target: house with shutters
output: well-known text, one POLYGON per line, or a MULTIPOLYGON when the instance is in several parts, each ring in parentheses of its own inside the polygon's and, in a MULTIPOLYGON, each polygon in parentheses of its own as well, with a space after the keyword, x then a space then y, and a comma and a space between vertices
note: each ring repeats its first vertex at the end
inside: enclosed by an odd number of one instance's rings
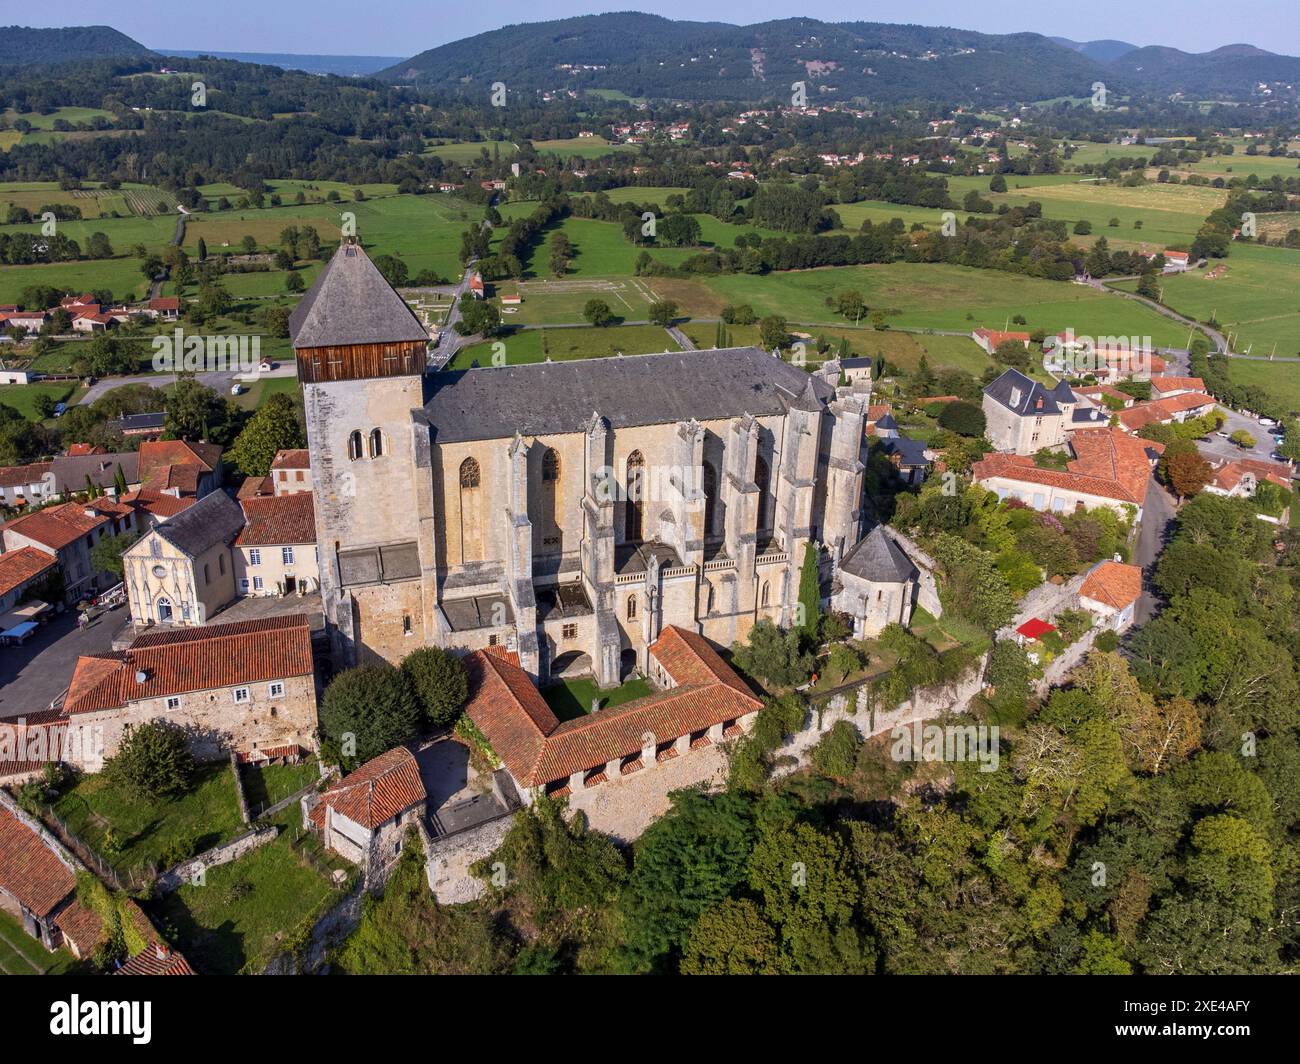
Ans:
POLYGON ((326 848, 367 869, 381 870, 399 856, 407 830, 426 810, 426 794, 417 760, 409 749, 400 745, 367 762, 319 795, 311 794, 302 798, 303 826, 318 834, 326 848))

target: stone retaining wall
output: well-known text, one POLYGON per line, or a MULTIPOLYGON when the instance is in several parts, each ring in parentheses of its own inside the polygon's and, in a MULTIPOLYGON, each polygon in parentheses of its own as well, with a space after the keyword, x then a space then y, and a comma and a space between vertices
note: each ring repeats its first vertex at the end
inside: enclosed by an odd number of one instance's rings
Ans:
POLYGON ((275 826, 266 826, 249 831, 228 842, 212 848, 197 856, 179 864, 161 874, 156 881, 157 890, 162 893, 168 893, 193 880, 208 869, 229 863, 276 838, 279 829, 275 826))

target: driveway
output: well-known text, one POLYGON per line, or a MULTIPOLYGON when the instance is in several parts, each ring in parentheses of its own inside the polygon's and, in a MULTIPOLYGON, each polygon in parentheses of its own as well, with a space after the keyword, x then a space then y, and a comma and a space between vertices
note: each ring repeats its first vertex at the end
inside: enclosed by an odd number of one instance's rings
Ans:
POLYGON ((1260 424, 1257 418, 1242 414, 1220 404, 1219 408, 1226 416, 1226 422, 1220 430, 1230 434, 1236 430, 1245 430, 1255 439, 1255 446, 1250 449, 1243 449, 1227 439, 1212 434, 1207 438, 1197 442, 1202 452, 1217 459, 1228 459, 1249 458, 1264 461, 1273 461, 1271 454, 1277 446, 1268 429, 1260 424))
POLYGON ((49 622, 23 646, 0 648, 0 720, 21 716, 46 708, 69 687, 78 656, 110 652, 115 637, 126 627, 129 611, 125 604, 99 616, 83 630, 76 629, 76 610, 67 610, 49 622))
MULTIPOLYGON (((224 396, 237 378, 243 383, 250 383, 252 379, 283 377, 295 377, 297 372, 296 365, 292 363, 282 363, 275 369, 250 376, 239 371, 207 372, 195 374, 195 379, 224 396)), ((174 384, 178 377, 172 373, 108 378, 101 380, 89 388, 79 401, 78 405, 89 405, 112 390, 123 386, 144 384, 157 388, 174 384)))
POLYGON ((1143 513, 1132 561, 1143 569, 1143 590, 1135 608, 1135 622, 1140 625, 1150 619, 1156 611, 1160 600, 1151 589, 1150 583, 1158 559, 1172 533, 1172 523, 1176 513, 1176 502, 1173 496, 1152 476, 1144 503, 1143 513))

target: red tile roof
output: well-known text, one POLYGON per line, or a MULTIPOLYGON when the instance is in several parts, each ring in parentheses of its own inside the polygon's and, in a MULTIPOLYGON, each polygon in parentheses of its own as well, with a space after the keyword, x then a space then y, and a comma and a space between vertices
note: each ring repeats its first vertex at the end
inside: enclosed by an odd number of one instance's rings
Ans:
POLYGON ((169 493, 150 488, 142 488, 134 492, 130 492, 122 496, 122 501, 137 509, 145 511, 162 520, 172 516, 195 504, 198 500, 193 497, 180 498, 169 493))
POLYGON ((87 957, 103 942, 107 941, 102 918, 92 909, 84 906, 74 898, 55 918, 54 922, 68 940, 75 944, 78 956, 87 957))
POLYGON ((54 567, 57 561, 56 557, 34 548, 26 546, 0 554, 0 595, 4 595, 24 584, 40 576, 54 567))
POLYGON ((280 496, 244 498, 241 502, 247 523, 236 540, 236 546, 248 546, 294 544, 312 544, 316 542, 313 496, 308 491, 280 496))
POLYGON ((65 701, 66 710, 72 714, 120 707, 130 701, 312 674, 313 666, 309 621, 305 615, 289 615, 276 618, 148 633, 140 637, 128 650, 79 657, 65 701), (136 681, 139 671, 146 675, 143 683, 136 681))
POLYGON ((508 652, 476 652, 468 658, 472 694, 465 710, 518 782, 527 788, 543 785, 641 751, 647 733, 661 743, 756 711, 762 704, 702 636, 670 625, 649 651, 678 685, 640 699, 559 723, 514 655, 508 652))
POLYGON ((365 828, 372 830, 427 798, 415 756, 405 747, 396 747, 367 762, 323 793, 321 803, 365 828))
POLYGON ((237 498, 241 500, 248 498, 273 495, 274 491, 273 481, 270 476, 262 477, 249 476, 244 480, 237 492, 237 498))
POLYGON ((1028 344, 1031 338, 1029 332, 991 330, 986 328, 978 328, 973 331, 973 336, 985 338, 994 349, 1003 342, 1014 341, 1028 344))
POLYGON ((1139 505, 1144 503, 1151 469, 1148 451, 1158 454, 1163 451, 1163 445, 1131 436, 1117 429, 1078 429, 1069 442, 1076 456, 1065 471, 1037 468, 1032 457, 1009 454, 992 454, 972 465, 973 479, 978 483, 995 477, 1058 488, 1139 505))
POLYGON ((12 531, 56 551, 69 545, 96 529, 108 523, 108 518, 102 514, 87 515, 87 503, 69 502, 14 519, 3 526, 4 531, 12 531))
POLYGON ((1142 590, 1142 571, 1140 567, 1113 561, 1105 561, 1098 565, 1089 573, 1080 589, 1080 595, 1107 605, 1118 611, 1125 609, 1140 597, 1142 590))
POLYGON ((1135 432, 1149 424, 1170 422, 1179 413, 1197 412, 1213 408, 1216 401, 1209 395, 1198 392, 1186 392, 1144 403, 1139 403, 1128 409, 1118 412, 1118 417, 1122 426, 1130 431, 1135 432))
POLYGON ((306 469, 310 468, 308 449, 284 449, 278 451, 271 465, 271 469, 306 469))
POLYGON ((214 470, 221 456, 222 448, 216 444, 178 440, 154 440, 141 443, 139 450, 138 476, 143 482, 156 471, 160 471, 166 466, 198 466, 204 471, 214 470))
POLYGON ((161 311, 179 311, 179 297, 160 297, 149 300, 148 305, 150 309, 161 311))
POLYGON ((1225 491, 1230 491, 1238 485, 1245 474, 1249 473, 1253 475, 1257 482, 1267 480, 1281 487, 1291 489, 1292 472, 1291 467, 1285 464, 1244 458, 1222 462, 1214 467, 1214 473, 1211 484, 1225 491))
POLYGON ((0 806, 0 888, 18 900, 21 905, 39 917, 46 918, 75 888, 75 876, 73 871, 40 836, 6 807, 0 806))
POLYGON ((52 463, 45 462, 19 466, 12 466, 0 467, 0 487, 23 487, 40 481, 46 473, 52 469, 52 463))
POLYGON ((180 976, 196 974, 182 954, 158 942, 151 942, 146 948, 125 963, 112 974, 116 975, 180 976))
POLYGON ((1166 375, 1153 375, 1150 382, 1153 394, 1161 392, 1186 391, 1207 392, 1203 379, 1199 377, 1166 375))

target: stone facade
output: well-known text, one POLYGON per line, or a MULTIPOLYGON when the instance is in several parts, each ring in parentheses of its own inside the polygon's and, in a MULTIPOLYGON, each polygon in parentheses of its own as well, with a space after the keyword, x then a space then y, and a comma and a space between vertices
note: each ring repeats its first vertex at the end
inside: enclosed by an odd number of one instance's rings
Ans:
POLYGON ((195 557, 191 557, 171 544, 155 529, 147 533, 124 553, 124 577, 127 587, 132 623, 139 626, 154 624, 201 625, 235 598, 235 567, 226 543, 218 543, 195 557))

